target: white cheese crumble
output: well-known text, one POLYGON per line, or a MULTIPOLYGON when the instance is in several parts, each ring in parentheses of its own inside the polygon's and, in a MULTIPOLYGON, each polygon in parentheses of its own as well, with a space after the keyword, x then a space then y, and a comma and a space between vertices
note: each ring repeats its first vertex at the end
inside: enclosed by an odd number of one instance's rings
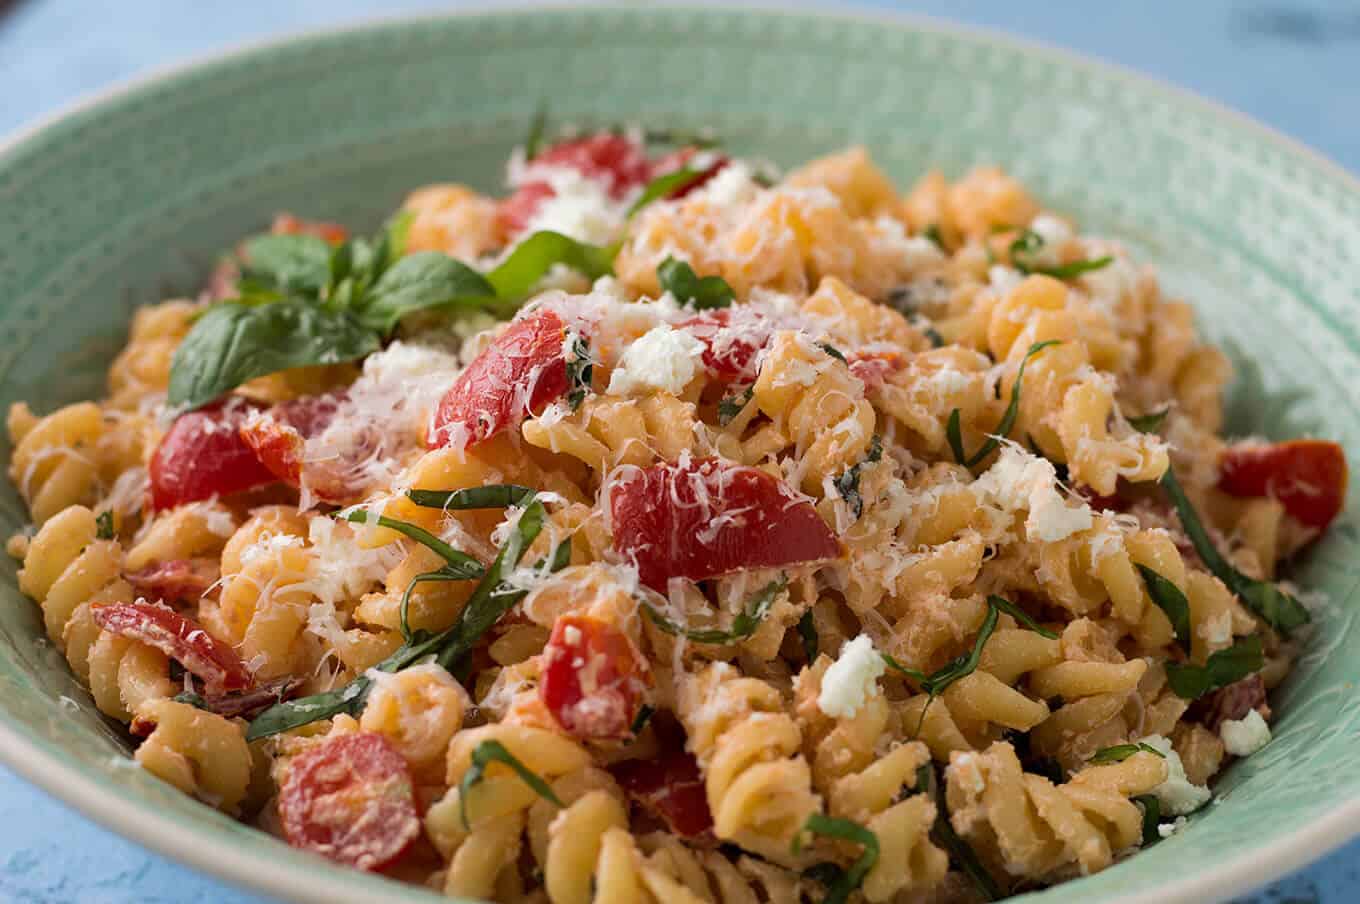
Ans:
POLYGON ((1023 281, 1024 275, 1019 271, 1010 267, 999 265, 994 265, 989 268, 988 273, 989 286, 1001 296, 1006 296, 1023 281))
POLYGON ((596 244, 606 244, 613 240, 623 221, 625 208, 610 197, 607 186, 602 182, 586 178, 575 170, 563 167, 545 171, 546 180, 556 193, 541 202, 533 217, 524 230, 526 236, 538 231, 556 231, 579 241, 596 244))
POLYGON ((997 461, 972 484, 974 494, 982 501, 996 505, 1009 512, 1027 509, 1026 529, 1029 539, 1047 542, 1055 542, 1092 527, 1094 522, 1092 510, 1085 503, 1071 507, 1056 486, 1056 470, 1051 462, 1028 453, 1014 443, 1004 441, 997 461))
POLYGON ((877 693, 876 680, 886 671, 886 664, 874 647, 872 640, 868 635, 861 634, 843 645, 838 658, 824 673, 817 705, 827 716, 851 718, 870 697, 877 693))
MULTIPOLYGON (((693 193, 693 197, 701 197, 716 207, 727 209, 736 209, 748 205, 754 201, 761 190, 761 186, 754 180, 754 173, 747 163, 737 160, 733 160, 723 167, 704 185, 697 191, 693 193)), ((689 167, 695 169, 700 168, 696 161, 691 161, 689 167)))
POLYGON ((633 342, 625 351, 612 375, 607 392, 612 395, 626 395, 660 391, 679 394, 694 377, 705 346, 700 340, 686 332, 673 329, 663 324, 653 328, 633 342))
POLYGON ((1178 754, 1172 747, 1170 740, 1160 735, 1150 735, 1140 739, 1140 743, 1146 743, 1164 755, 1169 770, 1167 779, 1152 789, 1167 816, 1185 816, 1203 807, 1212 798, 1212 793, 1207 787, 1193 784, 1186 775, 1183 764, 1178 754))
POLYGON ((1242 757, 1249 756, 1257 752, 1270 742, 1272 736, 1269 726, 1258 711, 1252 710, 1241 720, 1226 720, 1220 724, 1220 735, 1227 752, 1233 756, 1242 757))
POLYGON ((1068 223, 1052 214, 1042 213, 1033 219, 1029 227, 1044 243, 1034 256, 1040 262, 1052 266, 1058 262, 1057 249, 1073 238, 1074 234, 1068 223))
POLYGON ((1159 836, 1163 839, 1168 838, 1180 831, 1187 825, 1188 821, 1184 816, 1176 817, 1174 822, 1160 824, 1158 827, 1159 836))

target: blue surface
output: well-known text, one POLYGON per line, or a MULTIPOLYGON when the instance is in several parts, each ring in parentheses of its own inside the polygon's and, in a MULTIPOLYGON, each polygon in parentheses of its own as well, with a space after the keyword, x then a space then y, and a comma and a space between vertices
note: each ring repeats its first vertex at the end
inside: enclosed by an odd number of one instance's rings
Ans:
MULTIPOLYGON (((1110 10, 1088 0, 1037 3, 1006 0, 935 0, 898 6, 945 18, 998 28, 1114 61, 1191 89, 1250 114, 1316 148, 1352 170, 1360 170, 1360 4, 1336 2, 1193 0, 1145 0, 1110 10)), ((185 60, 199 53, 284 32, 403 12, 447 8, 451 4, 416 0, 241 0, 225 3, 144 0, 21 0, 8 15, 0 14, 0 134, 7 133, 79 97, 146 70, 185 60)), ((52 904, 157 904, 186 901, 263 904, 263 899, 235 891, 145 851, 101 829, 0 768, 0 901, 52 904)), ((1360 900, 1359 841, 1238 904, 1346 904, 1360 900)))

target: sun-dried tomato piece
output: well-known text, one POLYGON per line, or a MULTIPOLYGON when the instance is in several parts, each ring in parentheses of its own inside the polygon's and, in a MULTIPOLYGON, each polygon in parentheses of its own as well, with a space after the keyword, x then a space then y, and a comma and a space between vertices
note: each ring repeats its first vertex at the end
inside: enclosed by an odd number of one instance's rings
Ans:
POLYGON ((217 560, 208 558, 163 560, 136 571, 124 573, 124 577, 140 595, 148 599, 168 602, 183 601, 197 601, 220 577, 220 567, 217 560))
POLYGON ((1264 718, 1269 719, 1271 711, 1267 701, 1267 692, 1262 675, 1258 672, 1215 691, 1199 702, 1204 708, 1203 722, 1212 732, 1217 732, 1224 721, 1244 719, 1251 710, 1257 710, 1264 718))
POLYGON ((607 622, 587 615, 567 614, 558 618, 543 655, 542 675, 539 690, 542 701, 565 731, 580 739, 602 739, 621 738, 628 735, 650 677, 646 662, 627 635, 607 622))
POLYGON ((1348 469, 1344 452, 1340 445, 1330 441, 1304 439, 1275 443, 1244 442, 1229 447, 1220 458, 1219 488, 1234 496, 1256 497, 1267 496, 1278 499, 1289 515, 1308 527, 1324 530, 1343 509, 1348 482, 1348 469))
POLYGON ((94 620, 102 629, 121 636, 132 638, 155 648, 177 661, 189 672, 201 680, 208 691, 215 694, 250 687, 252 676, 231 646, 216 639, 195 622, 165 607, 146 603, 119 603, 94 607, 91 611, 94 620))
POLYGON ((690 838, 702 835, 712 829, 713 823, 702 774, 694 756, 682 749, 664 751, 656 758, 622 761, 609 769, 627 794, 645 810, 663 821, 672 832, 690 838))

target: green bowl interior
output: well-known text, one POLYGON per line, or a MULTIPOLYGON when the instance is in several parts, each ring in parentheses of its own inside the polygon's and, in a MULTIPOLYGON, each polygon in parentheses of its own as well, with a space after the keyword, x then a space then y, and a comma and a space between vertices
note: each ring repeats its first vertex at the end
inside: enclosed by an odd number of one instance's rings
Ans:
MULTIPOLYGON (((1235 117, 1121 73, 983 36, 875 21, 748 11, 607 9, 478 15, 378 26, 271 46, 158 80, 67 116, 0 155, 0 407, 24 398, 40 411, 98 394, 135 306, 195 291, 220 251, 282 209, 366 228, 377 224, 412 187, 434 181, 463 181, 488 191, 499 186, 501 164, 542 99, 559 121, 714 127, 731 149, 788 164, 862 142, 903 189, 932 164, 956 175, 974 163, 997 162, 1021 178, 1050 206, 1075 215, 1086 228, 1120 237, 1161 270, 1164 286, 1196 303, 1205 332, 1227 345, 1239 367, 1229 412, 1233 431, 1278 436, 1317 434, 1359 449, 1357 303, 1360 299, 1360 192, 1343 174, 1235 117)), ((1298 582, 1332 599, 1296 675, 1277 696, 1276 739, 1264 752, 1231 768, 1218 786, 1219 800, 1172 840, 1100 874, 1037 895, 1053 903, 1168 889, 1168 878, 1203 872, 1206 864, 1252 856, 1360 797, 1356 744, 1360 660, 1349 598, 1356 583, 1356 516, 1350 513, 1297 570, 1298 582)), ((175 830, 185 841, 171 852, 188 858, 191 845, 225 842, 261 867, 251 881, 310 900, 327 887, 344 901, 397 890, 378 879, 344 875, 233 823, 127 765, 124 737, 103 721, 43 636, 37 609, 16 589, 14 562, 0 561, 0 714, 25 746, 39 751, 49 789, 63 776, 94 780, 105 802, 175 830)), ((18 530, 27 519, 9 484, 0 491, 0 531, 18 530)), ((65 795, 78 805, 94 807, 74 785, 65 795)))

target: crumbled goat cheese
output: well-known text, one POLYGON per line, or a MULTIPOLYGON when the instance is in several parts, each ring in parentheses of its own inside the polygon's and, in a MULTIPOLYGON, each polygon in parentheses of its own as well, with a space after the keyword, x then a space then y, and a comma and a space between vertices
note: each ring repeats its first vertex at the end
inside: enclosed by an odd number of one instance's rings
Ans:
POLYGON ((1014 443, 1005 442, 996 462, 972 484, 974 494, 982 501, 991 503, 1009 512, 1027 509, 1026 530, 1030 540, 1056 542, 1074 534, 1091 528, 1094 522, 1092 512, 1088 505, 1069 506, 1056 485, 1056 470, 1051 462, 1028 453, 1014 443))
POLYGON ((1226 720, 1220 724, 1220 735, 1228 754, 1240 757, 1249 756, 1257 752, 1270 742, 1272 736, 1269 726, 1258 711, 1252 710, 1241 720, 1226 720))
POLYGON ((875 649, 872 640, 869 636, 862 634, 843 645, 838 659, 828 668, 823 677, 817 704, 825 714, 834 717, 853 717, 860 707, 877 691, 876 682, 886 669, 885 662, 875 649))
POLYGON ((1188 821, 1184 816, 1176 817, 1175 822, 1159 824, 1158 829, 1159 836, 1163 839, 1168 838, 1180 831, 1187 825, 1188 821))
POLYGON ((673 329, 663 324, 653 328, 633 342, 624 353, 612 374, 608 389, 610 395, 624 395, 660 391, 679 394, 696 374, 699 360, 705 347, 701 341, 686 332, 673 329))
POLYGON ((603 182, 584 177, 577 171, 566 168, 555 168, 545 173, 547 182, 554 189, 554 195, 541 202, 535 214, 524 231, 525 236, 540 231, 552 231, 561 233, 579 241, 596 244, 606 244, 614 239, 623 221, 626 208, 611 198, 607 187, 603 182))
POLYGON ((1150 735, 1140 739, 1140 743, 1146 743, 1164 755, 1168 769, 1168 778, 1152 789, 1152 793, 1157 797, 1165 814, 1172 816, 1183 816, 1194 812, 1207 804, 1213 793, 1206 787, 1193 784, 1186 775, 1182 761, 1168 739, 1160 735, 1150 735))
MULTIPOLYGON (((703 186, 691 196, 700 197, 716 207, 727 209, 738 208, 754 202, 762 187, 756 182, 751 167, 743 161, 734 160, 721 169, 703 186)), ((697 168, 697 164, 691 162, 691 168, 697 168)))

